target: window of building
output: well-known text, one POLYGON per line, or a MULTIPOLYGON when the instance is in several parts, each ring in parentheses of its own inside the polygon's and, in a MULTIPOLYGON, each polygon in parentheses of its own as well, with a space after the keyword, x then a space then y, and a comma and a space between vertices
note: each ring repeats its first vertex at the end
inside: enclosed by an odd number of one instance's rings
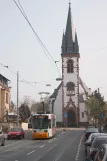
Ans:
POLYGON ((8 93, 6 93, 6 102, 8 105, 8 93))
POLYGON ((84 118, 84 112, 82 112, 82 118, 84 118))
POLYGON ((72 82, 68 82, 67 85, 67 93, 70 94, 75 94, 75 84, 72 82))
POLYGON ((73 62, 74 61, 70 59, 70 60, 67 61, 67 73, 73 73, 74 71, 73 62))

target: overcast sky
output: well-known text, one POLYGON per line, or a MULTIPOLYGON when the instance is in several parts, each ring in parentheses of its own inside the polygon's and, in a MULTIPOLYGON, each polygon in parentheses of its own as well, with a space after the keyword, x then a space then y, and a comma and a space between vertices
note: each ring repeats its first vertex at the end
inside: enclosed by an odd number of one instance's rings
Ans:
MULTIPOLYGON (((42 91, 47 91, 52 93, 59 83, 52 79, 59 77, 58 72, 53 64, 48 59, 44 53, 34 34, 24 18, 23 17, 13 1, 14 0, 0 0, 0 63, 11 66, 13 66, 9 68, 14 72, 19 71, 22 78, 29 82, 36 82, 50 80, 51 87, 46 87, 46 83, 40 83, 32 85, 23 82, 19 82, 20 100, 22 100, 24 96, 30 96, 30 98, 38 101, 39 97, 38 93, 42 91)), ((107 101, 107 71, 106 73, 107 65, 107 0, 72 0, 72 12, 73 22, 77 31, 80 50, 80 75, 85 84, 93 90, 99 87, 101 92, 105 97, 107 101)), ((35 0, 20 0, 31 23, 37 33, 51 54, 54 60, 60 60, 58 66, 61 72, 61 45, 63 29, 65 29, 66 25, 68 10, 68 4, 67 0, 47 0, 43 1, 35 0)), ((11 96, 13 101, 16 102, 16 75, 12 73, 7 69, 0 66, 0 72, 6 77, 11 80, 11 84, 12 88, 11 96)))

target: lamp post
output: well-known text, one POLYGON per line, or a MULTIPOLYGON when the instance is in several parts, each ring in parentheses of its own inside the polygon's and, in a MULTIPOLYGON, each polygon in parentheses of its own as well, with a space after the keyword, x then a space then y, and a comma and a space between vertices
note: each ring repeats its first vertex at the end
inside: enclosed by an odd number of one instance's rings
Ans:
POLYGON ((41 95, 41 98, 42 102, 41 100, 43 107, 43 114, 45 111, 44 102, 45 104, 44 99, 47 97, 44 97, 43 99, 42 94, 50 95, 49 94, 51 93, 47 92, 38 92, 40 93, 37 93, 41 95))
POLYGON ((17 70, 17 125, 19 128, 19 72, 17 70))

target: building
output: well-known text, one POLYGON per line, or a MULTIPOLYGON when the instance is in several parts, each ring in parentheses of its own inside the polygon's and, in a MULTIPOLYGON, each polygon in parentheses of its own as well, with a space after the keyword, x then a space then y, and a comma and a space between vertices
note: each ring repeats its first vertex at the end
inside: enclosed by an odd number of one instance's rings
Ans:
POLYGON ((8 82, 11 81, 7 79, 7 78, 0 74, 0 122, 4 122, 5 120, 5 116, 7 111, 9 111, 10 99, 10 89, 8 85, 8 82))
POLYGON ((87 96, 91 94, 91 91, 90 90, 84 83, 81 79, 79 75, 79 60, 80 56, 79 49, 78 40, 76 31, 74 31, 73 26, 71 12, 71 4, 69 3, 68 17, 67 19, 66 30, 64 34, 63 32, 62 43, 62 47, 61 45, 62 51, 61 50, 62 66, 62 81, 58 87, 51 96, 50 98, 51 100, 51 105, 50 103, 51 109, 56 115, 57 121, 59 122, 63 122, 69 127, 76 126, 74 125, 84 124, 88 122, 88 118, 86 112, 86 106, 85 101, 87 98, 87 96))

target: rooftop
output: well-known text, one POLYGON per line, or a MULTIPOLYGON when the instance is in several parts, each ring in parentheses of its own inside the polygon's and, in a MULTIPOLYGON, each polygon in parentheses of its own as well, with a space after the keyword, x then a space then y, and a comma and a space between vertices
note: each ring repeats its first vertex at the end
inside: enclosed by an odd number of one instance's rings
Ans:
POLYGON ((1 74, 0 73, 0 78, 2 78, 7 81, 11 81, 10 80, 6 78, 6 77, 1 74))

